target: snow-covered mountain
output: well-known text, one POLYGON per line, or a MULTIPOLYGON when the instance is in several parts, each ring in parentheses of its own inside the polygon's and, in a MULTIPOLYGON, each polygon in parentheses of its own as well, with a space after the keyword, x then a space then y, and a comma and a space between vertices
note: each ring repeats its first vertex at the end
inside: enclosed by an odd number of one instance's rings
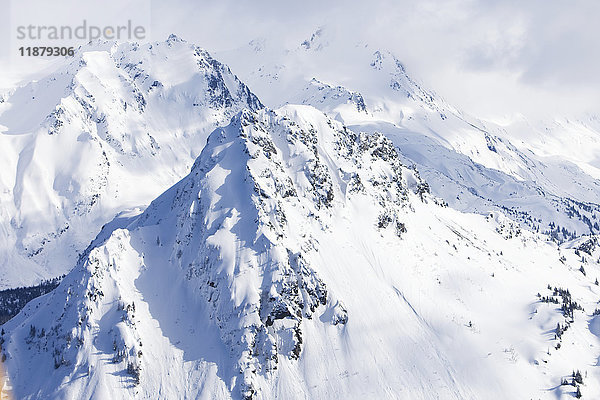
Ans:
POLYGON ((74 58, 58 66, 56 71, 41 79, 17 88, 2 97, 0 104, 0 272, 0 288, 29 284, 67 272, 104 223, 125 209, 146 205, 154 198, 185 175, 205 144, 208 134, 217 126, 227 123, 231 117, 243 108, 260 109, 263 105, 228 68, 214 59, 204 50, 172 36, 165 42, 140 46, 132 44, 95 43, 81 49, 74 58))
POLYGON ((560 242, 580 235, 600 233, 600 166, 598 156, 600 149, 600 127, 597 117, 591 116, 578 120, 559 117, 554 121, 535 123, 522 118, 500 124, 472 117, 452 106, 410 76, 405 67, 395 55, 385 49, 373 48, 367 43, 353 43, 334 29, 323 27, 318 29, 306 40, 289 49, 282 49, 267 38, 251 41, 246 47, 217 54, 229 63, 267 105, 274 107, 289 103, 312 105, 346 124, 356 132, 382 132, 395 143, 407 164, 415 164, 432 187, 432 191, 454 208, 469 212, 483 213, 493 209, 507 213, 531 229, 552 234, 560 242))
POLYGON ((598 232, 600 185, 596 155, 600 126, 597 119, 534 124, 526 119, 500 125, 465 115, 412 78, 395 54, 363 44, 346 43, 323 28, 291 50, 274 49, 268 40, 254 40, 247 47, 219 54, 241 79, 205 51, 172 35, 167 41, 147 45, 92 43, 49 75, 2 95, 0 102, 0 197, 0 285, 5 287, 31 283, 70 271, 55 290, 30 302, 17 316, 3 325, 0 337, 0 382, 15 398, 209 398, 214 399, 363 398, 448 399, 513 398, 568 399, 580 391, 585 398, 600 398, 600 309, 600 244, 598 232))
POLYGON ((35 300, 3 327, 2 356, 14 395, 19 398, 411 398, 569 398, 577 389, 560 383, 579 369, 583 383, 579 391, 590 398, 600 395, 598 319, 594 312, 600 291, 594 280, 600 273, 595 247, 575 242, 560 248, 542 235, 528 232, 501 214, 480 215, 459 213, 434 199, 416 172, 402 164, 392 142, 381 134, 358 134, 309 106, 287 106, 276 111, 242 111, 225 127, 215 129, 189 175, 156 199, 141 215, 123 215, 107 225, 55 291, 35 300))

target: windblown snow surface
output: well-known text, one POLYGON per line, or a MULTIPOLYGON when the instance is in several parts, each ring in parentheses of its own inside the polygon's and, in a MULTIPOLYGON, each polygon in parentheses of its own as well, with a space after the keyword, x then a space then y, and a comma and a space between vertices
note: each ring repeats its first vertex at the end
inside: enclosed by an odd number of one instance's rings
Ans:
MULTIPOLYGON (((3 285, 10 286, 70 271, 55 290, 30 302, 17 316, 3 325, 0 341, 2 395, 22 399, 128 399, 132 398, 275 399, 571 399, 579 389, 584 398, 600 398, 600 285, 600 243, 593 223, 598 217, 598 183, 591 154, 577 164, 569 159, 578 146, 559 150, 561 137, 544 141, 535 129, 531 131, 532 152, 511 129, 484 123, 462 114, 411 80, 393 54, 362 46, 342 77, 362 77, 337 82, 327 70, 313 79, 290 72, 296 59, 320 60, 330 42, 321 29, 293 51, 267 57, 258 74, 252 69, 267 46, 258 42, 224 56, 248 61, 246 76, 268 108, 225 66, 197 47, 175 38, 149 45, 98 43, 83 50, 57 73, 4 95, 0 104, 0 139, 3 150, 1 224, 3 285)), ((578 126, 581 142, 593 148, 597 133, 592 122, 578 126)), ((556 132, 572 128, 573 123, 552 125, 556 132)))

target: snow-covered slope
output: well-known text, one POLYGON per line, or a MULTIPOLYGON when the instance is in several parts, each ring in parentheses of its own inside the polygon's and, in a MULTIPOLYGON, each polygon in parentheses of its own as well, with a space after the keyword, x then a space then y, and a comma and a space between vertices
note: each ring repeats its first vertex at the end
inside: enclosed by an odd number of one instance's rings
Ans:
POLYGON ((588 399, 600 396, 598 317, 593 315, 600 291, 594 280, 600 273, 597 259, 579 256, 571 246, 558 247, 543 236, 525 231, 501 214, 464 214, 444 206, 431 196, 417 172, 402 165, 392 142, 381 134, 358 134, 309 106, 287 106, 279 110, 241 111, 227 127, 215 129, 189 175, 159 197, 141 215, 123 215, 106 225, 56 291, 35 300, 3 327, 2 352, 12 391, 19 398, 282 398, 474 399, 487 398, 570 398, 576 387, 559 383, 581 369, 581 391, 588 399))
POLYGON ((253 41, 246 47, 217 54, 221 58, 230 63, 266 104, 273 106, 289 103, 312 105, 346 124, 355 131, 382 132, 392 139, 408 163, 414 163, 432 185, 432 191, 457 209, 484 213, 491 209, 503 210, 534 230, 551 233, 559 242, 582 234, 599 233, 600 209, 600 185, 597 156, 600 143, 600 126, 593 116, 584 121, 575 121, 564 118, 551 122, 533 123, 524 119, 499 124, 474 118, 456 109, 410 76, 405 67, 395 55, 383 49, 373 48, 367 43, 353 43, 334 29, 325 25, 296 47, 284 50, 267 38, 253 41))
POLYGON ((168 41, 140 46, 133 44, 94 43, 83 48, 67 63, 60 64, 55 72, 37 81, 26 84, 3 96, 0 105, 0 287, 31 284, 40 279, 56 276, 68 271, 102 225, 124 209, 146 205, 159 194, 184 176, 204 145, 208 134, 217 126, 225 123, 242 108, 259 109, 263 105, 228 68, 214 59, 204 50, 171 36, 168 41))

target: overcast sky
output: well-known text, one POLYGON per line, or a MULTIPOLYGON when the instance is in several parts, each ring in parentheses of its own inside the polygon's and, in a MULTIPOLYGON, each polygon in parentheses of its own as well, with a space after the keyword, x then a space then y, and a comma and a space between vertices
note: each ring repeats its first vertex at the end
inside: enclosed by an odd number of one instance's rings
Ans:
POLYGON ((151 0, 152 40, 163 40, 172 32, 211 51, 220 51, 241 46, 256 37, 274 37, 284 46, 296 46, 319 26, 333 26, 342 31, 350 41, 368 42, 372 46, 390 49, 406 66, 409 73, 452 103, 472 114, 484 117, 500 117, 521 112, 528 115, 549 114, 575 114, 600 111, 600 1, 523 0, 452 0, 448 1, 414 0, 335 1, 311 0, 298 2, 229 0, 211 1, 176 0, 167 2, 151 0))

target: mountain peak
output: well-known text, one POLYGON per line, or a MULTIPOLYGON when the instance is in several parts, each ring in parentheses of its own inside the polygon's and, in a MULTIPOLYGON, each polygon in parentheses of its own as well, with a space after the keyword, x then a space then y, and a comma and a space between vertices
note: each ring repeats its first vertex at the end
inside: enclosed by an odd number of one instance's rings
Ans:
POLYGON ((177 36, 177 35, 173 33, 171 34, 170 34, 166 41, 166 42, 171 44, 175 42, 186 42, 185 40, 177 36))
POLYGON ((240 109, 247 108, 256 110, 264 107, 259 99, 223 64, 213 58, 205 50, 182 41, 171 40, 141 46, 134 43, 106 43, 83 46, 73 59, 44 78, 16 89, 6 98, 0 113, 0 142, 3 147, 14 149, 15 158, 4 158, 4 171, 22 171, 6 181, 0 215, 14 215, 12 223, 7 222, 8 231, 0 233, 1 255, 19 249, 19 254, 1 258, 0 265, 8 271, 2 278, 2 285, 32 284, 40 276, 63 275, 101 226, 121 210, 146 204, 163 190, 185 175, 204 145, 208 134, 217 126, 227 123, 240 109), (17 273, 21 269, 31 271, 29 275, 17 273), (22 107, 29 110, 26 115, 18 112, 22 107), (60 248, 68 251, 52 251, 60 248))
MULTIPOLYGON (((320 246, 313 232, 329 231, 339 211, 368 197, 376 200, 377 207, 369 211, 371 229, 388 230, 401 236, 405 230, 402 220, 409 197, 396 152, 382 135, 357 135, 309 106, 287 106, 280 110, 242 110, 232 118, 230 124, 213 132, 190 174, 154 201, 140 216, 107 226, 82 257, 78 266, 45 301, 43 314, 29 307, 9 325, 16 333, 6 347, 9 358, 15 360, 18 342, 28 340, 45 355, 38 368, 54 375, 72 375, 83 369, 91 371, 98 367, 95 352, 110 352, 112 361, 109 370, 122 371, 134 387, 140 381, 157 379, 148 362, 158 362, 142 343, 155 341, 146 337, 156 330, 137 329, 151 321, 152 305, 147 305, 146 296, 165 295, 177 285, 192 293, 201 313, 207 315, 232 362, 224 364, 237 392, 247 399, 267 390, 267 378, 276 371, 282 359, 297 360, 303 351, 304 321, 319 316, 318 321, 342 329, 350 318, 342 302, 330 291, 318 272, 317 254, 320 246), (173 281, 151 295, 148 282, 165 272, 174 277, 173 281), (113 342, 112 349, 99 347, 98 340, 113 342), (36 333, 27 340, 25 331, 35 325, 36 333), (44 319, 51 314, 61 315, 57 322, 44 319)), ((84 391, 94 390, 96 380, 88 378, 84 391)))

